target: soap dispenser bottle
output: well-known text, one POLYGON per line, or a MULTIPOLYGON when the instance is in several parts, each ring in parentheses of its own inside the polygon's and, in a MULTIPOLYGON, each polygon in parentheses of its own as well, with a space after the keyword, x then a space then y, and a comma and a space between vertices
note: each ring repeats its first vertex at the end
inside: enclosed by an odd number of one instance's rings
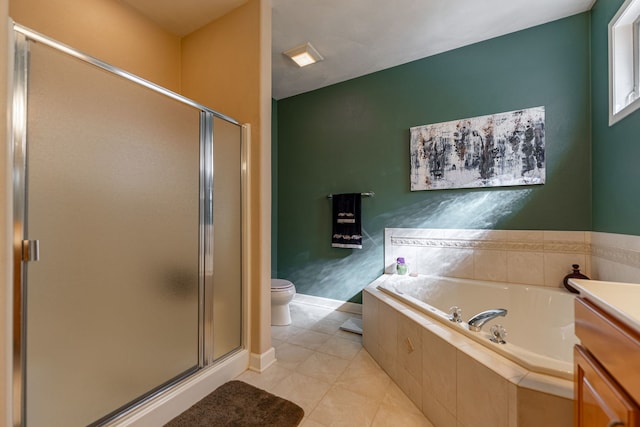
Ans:
POLYGON ((408 268, 404 258, 402 257, 398 257, 396 261, 396 270, 397 274, 402 275, 403 275, 407 274, 408 270, 408 268))
POLYGON ((581 267, 577 264, 573 264, 572 266, 573 272, 565 276, 563 280, 563 285, 564 285, 566 289, 573 293, 579 293, 579 291, 569 284, 568 281, 570 278, 581 279, 585 279, 589 280, 589 277, 581 273, 580 272, 579 267, 581 267))

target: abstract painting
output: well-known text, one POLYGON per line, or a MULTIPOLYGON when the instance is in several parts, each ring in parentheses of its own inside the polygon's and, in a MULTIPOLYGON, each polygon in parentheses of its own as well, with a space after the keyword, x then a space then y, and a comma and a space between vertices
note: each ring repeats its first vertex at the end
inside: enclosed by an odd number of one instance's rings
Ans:
POLYGON ((527 109, 414 127, 410 128, 411 134, 410 148, 411 160, 411 191, 443 189, 528 185, 545 183, 545 110, 543 106, 527 109))

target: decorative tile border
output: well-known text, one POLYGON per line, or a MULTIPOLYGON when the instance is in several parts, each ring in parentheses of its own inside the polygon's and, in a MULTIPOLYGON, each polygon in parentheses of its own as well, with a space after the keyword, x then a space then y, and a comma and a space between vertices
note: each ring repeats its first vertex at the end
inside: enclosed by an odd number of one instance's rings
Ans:
POLYGON ((592 245, 588 243, 573 242, 559 241, 544 241, 544 252, 563 253, 573 253, 590 255, 592 252, 592 245))
POLYGON ((547 252, 560 253, 591 254, 592 249, 590 243, 559 241, 516 241, 494 240, 468 240, 456 239, 391 236, 390 241, 392 246, 407 246, 457 249, 496 250, 526 252, 547 252))
POLYGON ((592 256, 602 258, 614 262, 637 268, 640 268, 640 252, 635 250, 611 247, 607 246, 597 245, 593 244, 592 247, 592 256))

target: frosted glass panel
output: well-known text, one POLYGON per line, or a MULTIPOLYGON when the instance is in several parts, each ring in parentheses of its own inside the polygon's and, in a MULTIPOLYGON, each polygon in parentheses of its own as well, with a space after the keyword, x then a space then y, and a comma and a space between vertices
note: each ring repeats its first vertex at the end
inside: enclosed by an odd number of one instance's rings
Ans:
POLYGON ((40 240, 41 260, 27 265, 26 421, 28 426, 70 427, 87 425, 159 386, 198 366, 199 198, 199 110, 169 98, 45 46, 31 42, 31 70, 29 80, 28 141, 28 238, 40 240))
POLYGON ((242 272, 241 243, 242 239, 241 220, 241 127, 214 117, 213 128, 213 155, 214 159, 213 212, 214 267, 213 272, 213 355, 214 360, 241 346, 242 294, 242 272))

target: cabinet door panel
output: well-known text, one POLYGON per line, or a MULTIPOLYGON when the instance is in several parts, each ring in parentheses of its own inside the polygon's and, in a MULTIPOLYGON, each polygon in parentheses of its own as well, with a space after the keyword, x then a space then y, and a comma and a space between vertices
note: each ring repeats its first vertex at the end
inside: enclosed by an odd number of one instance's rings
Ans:
POLYGON ((604 312, 589 301, 579 298, 575 298, 575 333, 580 338, 582 346, 590 351, 595 357, 603 368, 632 396, 640 396, 640 358, 629 356, 640 353, 640 335, 634 330, 604 312))
POLYGON ((577 426, 584 427, 598 427, 614 425, 637 427, 640 413, 640 409, 589 353, 582 347, 576 346, 574 351, 576 386, 576 412, 575 421, 577 426), (616 420, 622 424, 615 424, 616 420))

